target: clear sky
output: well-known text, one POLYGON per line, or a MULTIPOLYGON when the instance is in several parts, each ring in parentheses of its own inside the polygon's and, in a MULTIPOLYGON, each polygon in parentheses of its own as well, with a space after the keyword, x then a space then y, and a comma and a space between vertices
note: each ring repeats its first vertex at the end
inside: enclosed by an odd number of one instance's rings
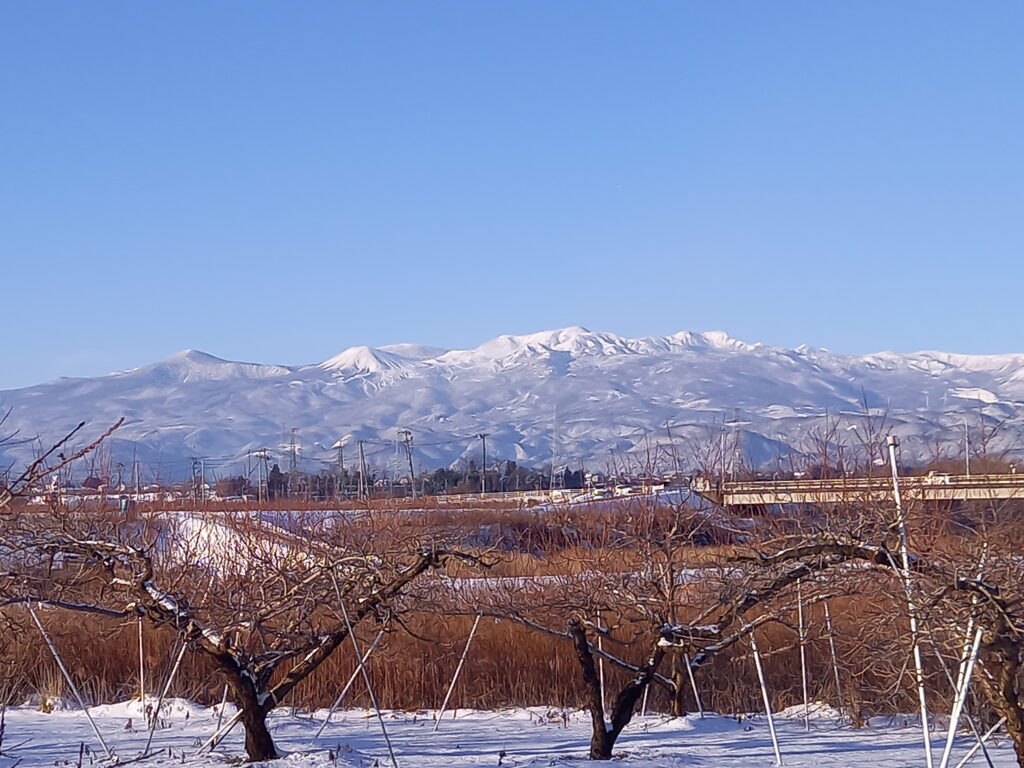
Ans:
POLYGON ((682 2, 570 0, 351 2, 52 2, 41 0, 0 5, 0 297, 5 346, 0 362, 0 388, 26 385, 62 375, 93 375, 144 364, 191 346, 230 359, 295 364, 320 361, 351 345, 411 341, 449 347, 474 346, 496 335, 575 325, 632 336, 721 328, 744 340, 791 346, 805 343, 851 353, 932 348, 970 352, 1023 351, 1019 299, 1024 273, 1024 2, 682 2))

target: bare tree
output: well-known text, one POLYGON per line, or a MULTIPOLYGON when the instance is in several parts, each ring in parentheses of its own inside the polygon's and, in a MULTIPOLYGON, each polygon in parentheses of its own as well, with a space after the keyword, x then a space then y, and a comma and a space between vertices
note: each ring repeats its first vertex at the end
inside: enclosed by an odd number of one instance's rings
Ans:
POLYGON ((590 759, 610 759, 617 739, 631 719, 647 685, 662 685, 670 692, 675 713, 683 713, 682 696, 689 677, 685 664, 695 671, 766 623, 785 623, 795 610, 796 584, 802 581, 810 603, 837 593, 836 575, 843 565, 855 560, 892 571, 894 560, 886 546, 870 545, 819 530, 772 538, 773 524, 766 520, 760 533, 745 532, 746 542, 708 549, 693 545, 699 536, 715 529, 718 536, 730 532, 730 520, 724 512, 715 517, 689 509, 647 508, 618 516, 614 528, 604 528, 602 542, 580 542, 580 549, 589 552, 587 561, 563 576, 517 579, 514 583, 456 596, 465 611, 512 619, 536 630, 571 642, 579 665, 585 697, 592 721, 590 759), (605 662, 629 673, 626 681, 606 699, 599 665, 605 662), (670 676, 659 671, 668 653, 678 662, 670 676))
POLYGON ((0 605, 41 602, 63 609, 120 618, 140 616, 157 626, 171 628, 183 641, 212 660, 223 676, 240 711, 248 758, 255 761, 275 758, 278 754, 265 722, 267 714, 311 674, 365 621, 387 622, 411 598, 413 584, 454 555, 476 560, 432 545, 423 546, 367 515, 354 522, 336 518, 290 520, 298 534, 243 514, 212 519, 186 513, 172 517, 160 516, 129 526, 106 522, 92 512, 85 514, 42 515, 13 529, 9 526, 0 543, 13 566, 0 583, 0 605))

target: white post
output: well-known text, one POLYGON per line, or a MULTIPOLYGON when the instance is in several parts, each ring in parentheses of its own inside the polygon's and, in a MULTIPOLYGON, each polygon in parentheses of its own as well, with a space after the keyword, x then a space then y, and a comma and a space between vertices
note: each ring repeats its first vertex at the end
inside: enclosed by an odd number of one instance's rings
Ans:
POLYGON ((394 755, 394 749, 391 745, 391 738, 387 733, 387 727, 384 723, 384 717, 381 713, 381 709, 377 702, 377 695, 374 691, 374 687, 370 680, 370 675, 365 664, 362 664, 362 656, 359 652, 359 642, 355 638, 355 634, 352 630, 352 624, 348 617, 348 611, 345 607, 345 603, 341 598, 341 589, 338 585, 338 581, 335 577, 334 571, 331 571, 331 579, 334 583, 334 590, 338 597, 338 603, 341 608, 341 614, 345 619, 345 628, 348 632, 348 639, 352 641, 352 648, 355 652, 355 656, 359 661, 359 670, 362 674, 362 682, 367 683, 367 691, 370 695, 370 702, 374 706, 374 710, 377 714, 377 721, 381 726, 381 731, 384 735, 384 741, 387 745, 387 753, 394 768, 398 768, 398 762, 394 755))
MULTIPOLYGON (((961 661, 958 672, 957 680, 954 680, 937 646, 932 642, 934 654, 946 678, 953 690, 955 697, 960 688, 967 656, 970 652, 971 644, 970 639, 973 634, 973 618, 969 623, 969 627, 961 661)), ((991 759, 987 750, 981 742, 982 734, 978 729, 972 718, 968 715, 966 720, 990 767, 993 768, 991 759)))
POLYGON ((179 669, 185 652, 187 648, 187 643, 183 636, 181 647, 159 697, 155 709, 153 713, 146 745, 143 751, 143 755, 148 755, 153 737, 158 721, 159 714, 162 704, 179 669))
POLYGON ((223 722, 224 711, 226 706, 228 693, 228 685, 224 684, 221 704, 218 713, 217 730, 220 729, 223 722))
POLYGON ((798 619, 798 630, 802 685, 802 691, 804 710, 804 723, 806 732, 810 732, 809 715, 809 705, 808 676, 806 652, 804 615, 802 598, 801 581, 797 579, 798 619))
POLYGON ((143 618, 140 616, 138 620, 138 645, 139 667, 140 706, 143 712, 145 712, 145 666, 143 642, 143 618))
POLYGON ((887 446, 889 454, 900 541, 904 585, 906 591, 915 669, 915 680, 918 693, 926 766, 933 768, 933 761, 928 718, 923 666, 920 647, 920 638, 915 605, 913 599, 909 549, 905 515, 902 503, 896 456, 897 438, 890 435, 887 439, 887 446))
POLYGON ((602 655, 603 649, 603 643, 600 622, 600 615, 599 613, 597 627, 598 631, 597 640, 597 648, 599 653, 598 662, 599 679, 602 707, 607 713, 604 660, 602 655))
POLYGON ((830 652, 833 671, 837 692, 837 696, 841 715, 845 714, 845 702, 841 684, 838 661, 834 640, 833 628, 827 601, 823 602, 825 624, 829 642, 830 652))
POLYGON ((947 768, 950 758, 957 727, 964 708, 982 637, 983 629, 979 626, 975 633, 974 640, 966 660, 961 663, 960 677, 948 728, 946 741, 938 768, 947 768))
POLYGON ((220 728, 205 742, 199 747, 196 753, 198 755, 207 747, 211 748, 215 747, 217 742, 221 740, 227 736, 241 718, 242 713, 240 709, 233 716, 224 726, 220 728))
POLYGON ((114 759, 114 754, 103 738, 70 675, 49 636, 43 627, 31 604, 28 602, 28 610, 65 679, 86 716, 95 735, 109 758, 114 759))
POLYGON ((761 690, 776 761, 776 765, 781 766, 783 763, 775 726, 769 697, 760 656, 753 630, 750 637, 754 660, 761 690))
POLYGON ((641 713, 641 717, 646 716, 647 712, 648 697, 650 686, 649 682, 645 685, 644 692, 642 702, 641 713))
MULTIPOLYGON (((319 738, 325 728, 330 721, 331 717, 341 704, 356 679, 360 673, 360 665, 357 661, 357 666, 346 683, 339 695, 330 709, 324 721, 314 736, 314 741, 319 738)), ((374 639, 371 644, 362 657, 362 663, 365 663, 368 658, 373 652, 384 635, 384 631, 382 629, 374 639)))
POLYGON ((468 655, 472 641, 477 630, 481 616, 481 614, 477 614, 474 621, 461 657, 456 668, 434 725, 433 731, 436 732, 438 729, 460 674, 468 655))
POLYGON ((683 656, 691 688, 698 711, 700 719, 704 719, 704 712, 701 699, 698 690, 688 654, 684 653, 683 656))
POLYGON ((963 768, 983 746, 986 741, 1007 721, 1005 716, 998 721, 986 732, 980 738, 977 743, 972 746, 961 760, 956 764, 955 768, 963 768))

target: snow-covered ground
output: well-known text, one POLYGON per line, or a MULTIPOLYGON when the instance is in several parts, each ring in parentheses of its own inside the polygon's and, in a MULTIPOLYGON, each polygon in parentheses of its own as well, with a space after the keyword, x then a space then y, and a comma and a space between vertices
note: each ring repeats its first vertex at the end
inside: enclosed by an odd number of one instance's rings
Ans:
MULTIPOLYGON (((460 710, 447 715, 435 734, 433 713, 384 712, 385 722, 400 766, 407 768, 474 768, 486 766, 576 766, 586 764, 590 717, 586 713, 534 708, 494 712, 460 710)), ((620 739, 617 751, 623 763, 644 768, 739 766, 771 766, 775 762, 764 716, 741 718, 718 716, 677 718, 637 717, 620 739)), ((793 710, 776 716, 785 766, 866 768, 916 766, 924 764, 919 731, 913 718, 876 718, 867 728, 857 729, 839 724, 829 711, 812 719, 810 732, 805 732, 802 718, 793 710)), ((391 765, 377 719, 371 712, 353 710, 336 714, 319 739, 313 738, 327 712, 295 713, 284 708, 272 714, 270 722, 276 742, 289 756, 273 764, 281 768, 358 767, 391 765)), ((81 743, 89 745, 99 763, 103 753, 82 711, 71 710, 43 714, 35 707, 8 708, 0 768, 9 768, 20 759, 19 768, 37 768, 78 764, 81 743)), ((197 747, 215 731, 217 708, 204 708, 176 699, 166 704, 161 718, 166 727, 157 730, 153 745, 161 752, 142 764, 157 766, 184 765, 206 768, 236 763, 242 754, 241 732, 235 732, 213 753, 196 756, 197 747)), ((147 739, 138 702, 96 707, 89 710, 107 742, 123 761, 138 757, 147 739)), ((1016 765, 1010 744, 1003 738, 990 746, 994 765, 1000 768, 1016 765)), ((967 751, 973 737, 959 736, 951 766, 967 751)), ((934 744, 940 752, 943 734, 936 732, 934 744)), ((980 754, 971 765, 985 765, 980 754)), ((92 764, 87 754, 82 765, 92 764)))

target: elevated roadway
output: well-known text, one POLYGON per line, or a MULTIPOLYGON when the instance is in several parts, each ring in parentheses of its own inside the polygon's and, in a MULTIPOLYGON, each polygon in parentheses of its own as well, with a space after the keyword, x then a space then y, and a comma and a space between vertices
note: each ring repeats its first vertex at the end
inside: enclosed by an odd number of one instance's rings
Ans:
MULTIPOLYGON (((891 476, 881 474, 876 477, 851 477, 816 480, 775 480, 736 482, 716 481, 698 477, 691 482, 691 490, 713 503, 725 506, 761 506, 795 504, 815 505, 860 502, 887 502, 892 500, 893 490, 891 476)), ((1024 475, 1010 474, 986 475, 951 475, 934 473, 929 475, 900 477, 900 487, 905 501, 986 501, 1024 499, 1024 475)))

